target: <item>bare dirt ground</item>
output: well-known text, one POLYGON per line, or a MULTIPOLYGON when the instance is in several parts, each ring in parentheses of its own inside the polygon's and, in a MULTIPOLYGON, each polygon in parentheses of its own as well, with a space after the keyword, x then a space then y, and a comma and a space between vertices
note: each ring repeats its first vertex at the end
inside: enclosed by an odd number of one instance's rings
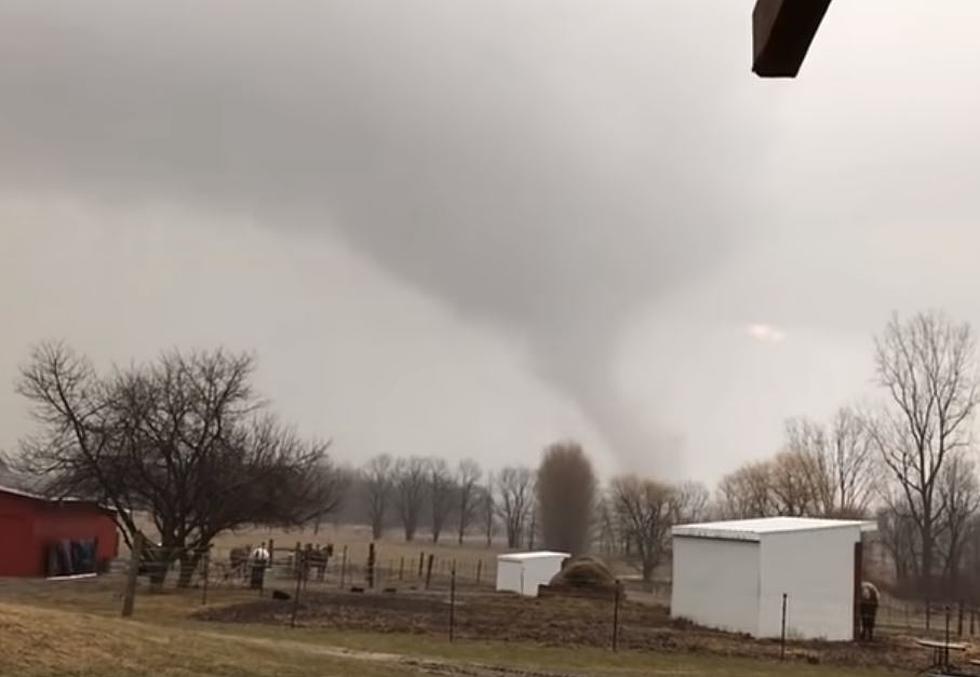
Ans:
MULTIPOLYGON (((514 595, 494 593, 469 593, 459 596, 455 612, 455 634, 463 639, 532 642, 547 646, 583 646, 606 647, 611 644, 613 607, 609 599, 553 598, 524 599, 514 595)), ((447 636, 449 628, 448 596, 408 592, 390 593, 309 593, 298 606, 297 623, 303 626, 387 633, 412 633, 437 636, 447 636)), ((779 643, 698 628, 670 620, 665 607, 629 602, 621 604, 618 644, 622 649, 751 658, 779 658, 779 643)), ((908 637, 889 637, 873 644, 818 642, 788 642, 787 655, 795 661, 817 664, 904 669, 923 663, 926 657, 908 637)), ((289 624, 293 603, 265 599, 201 611, 194 617, 204 620, 238 623, 289 624)))

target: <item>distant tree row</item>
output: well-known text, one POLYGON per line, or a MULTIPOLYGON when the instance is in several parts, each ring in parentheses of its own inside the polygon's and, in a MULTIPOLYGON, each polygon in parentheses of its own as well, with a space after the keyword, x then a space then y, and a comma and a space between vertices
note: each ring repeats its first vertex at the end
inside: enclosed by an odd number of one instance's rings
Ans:
POLYGON ((480 529, 488 546, 492 544, 498 522, 505 527, 509 547, 519 547, 526 539, 534 489, 534 473, 525 467, 506 467, 495 474, 489 473, 483 482, 483 472, 476 460, 464 459, 453 468, 443 459, 414 456, 398 458, 383 454, 372 458, 364 464, 355 483, 366 507, 366 516, 375 539, 382 538, 393 517, 402 529, 406 541, 414 541, 421 524, 428 526, 432 542, 437 543, 448 528, 458 543, 462 543, 467 533, 480 529))
POLYGON ((38 433, 23 441, 15 465, 46 480, 43 488, 53 496, 86 496, 111 507, 129 545, 143 528, 136 515, 148 513, 156 530, 151 539, 158 559, 181 564, 181 583, 187 583, 201 553, 223 531, 253 524, 318 526, 325 517, 369 524, 375 540, 396 524, 409 542, 424 528, 436 544, 448 534, 460 544, 468 534, 478 534, 489 548, 500 529, 509 548, 544 547, 579 554, 595 548, 633 563, 647 581, 670 553, 670 528, 677 523, 778 515, 845 517, 877 516, 881 540, 890 553, 898 582, 927 591, 970 583, 980 592, 980 486, 975 459, 974 417, 980 395, 974 334, 969 326, 932 311, 903 321, 895 315, 874 342, 876 375, 883 401, 863 408, 842 407, 826 423, 798 417, 786 422, 784 442, 775 456, 743 465, 721 479, 713 496, 700 482, 673 484, 626 474, 601 485, 585 452, 575 441, 556 442, 544 449, 539 467, 509 466, 490 473, 468 458, 452 466, 439 457, 377 455, 355 470, 333 465, 325 442, 303 439, 272 415, 252 388, 253 358, 224 351, 168 352, 154 361, 98 372, 87 359, 62 344, 41 344, 23 368, 17 389, 32 405, 38 433))

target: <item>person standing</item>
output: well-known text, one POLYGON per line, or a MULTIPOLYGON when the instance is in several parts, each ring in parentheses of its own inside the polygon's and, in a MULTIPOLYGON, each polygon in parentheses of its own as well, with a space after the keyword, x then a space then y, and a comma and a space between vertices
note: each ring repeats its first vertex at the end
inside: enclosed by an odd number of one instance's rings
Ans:
POLYGON ((266 568, 269 566, 271 559, 269 551, 266 548, 264 542, 254 549, 250 555, 251 574, 250 581, 250 588, 255 589, 262 590, 264 586, 264 577, 266 568))

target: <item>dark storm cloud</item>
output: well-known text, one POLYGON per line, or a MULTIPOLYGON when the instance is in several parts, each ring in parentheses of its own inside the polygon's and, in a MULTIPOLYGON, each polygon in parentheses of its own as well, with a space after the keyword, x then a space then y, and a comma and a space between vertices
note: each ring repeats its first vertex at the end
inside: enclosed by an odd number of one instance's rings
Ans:
POLYGON ((735 231, 749 237, 756 225, 757 207, 744 196, 764 158, 752 151, 763 135, 762 119, 730 104, 730 81, 745 74, 747 3, 535 2, 210 2, 66 4, 34 1, 0 5, 0 179, 7 188, 72 192, 112 201, 158 200, 215 205, 252 214, 268 228, 330 228, 394 274, 445 302, 467 319, 501 326, 526 341, 539 374, 571 396, 598 425, 615 453, 625 458, 661 451, 649 425, 624 415, 608 372, 620 330, 633 313, 727 257, 735 231))

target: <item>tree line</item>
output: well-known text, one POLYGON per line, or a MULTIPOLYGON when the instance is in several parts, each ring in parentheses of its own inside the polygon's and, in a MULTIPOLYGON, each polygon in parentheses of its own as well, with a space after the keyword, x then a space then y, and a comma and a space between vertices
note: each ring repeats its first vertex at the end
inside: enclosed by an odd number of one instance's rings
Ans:
POLYGON ((901 319, 896 314, 874 341, 875 380, 881 398, 867 405, 842 407, 824 422, 800 416, 786 422, 783 444, 771 458, 745 464, 722 478, 712 494, 701 482, 669 483, 628 473, 600 483, 584 449, 571 439, 545 447, 538 467, 512 466, 486 471, 470 458, 452 465, 438 457, 376 455, 356 468, 336 465, 328 454, 329 442, 303 438, 274 415, 252 388, 253 357, 221 351, 167 352, 154 361, 98 372, 87 359, 58 342, 37 347, 22 370, 17 389, 30 402, 38 433, 24 440, 13 464, 44 479, 43 489, 51 495, 88 497, 110 507, 129 545, 142 527, 135 515, 146 512, 153 521, 158 559, 181 564, 181 582, 187 582, 200 554, 221 532, 250 525, 317 526, 326 518, 369 524, 375 540, 395 526, 407 542, 424 535, 433 542, 477 538, 490 547, 500 535, 509 548, 549 548, 579 554, 593 549, 631 561, 648 581, 670 553, 670 528, 677 523, 783 515, 878 519, 880 539, 890 554, 899 583, 926 592, 976 583, 980 566, 980 488, 974 456, 973 419, 978 400, 976 349, 972 328, 936 311, 901 319))

